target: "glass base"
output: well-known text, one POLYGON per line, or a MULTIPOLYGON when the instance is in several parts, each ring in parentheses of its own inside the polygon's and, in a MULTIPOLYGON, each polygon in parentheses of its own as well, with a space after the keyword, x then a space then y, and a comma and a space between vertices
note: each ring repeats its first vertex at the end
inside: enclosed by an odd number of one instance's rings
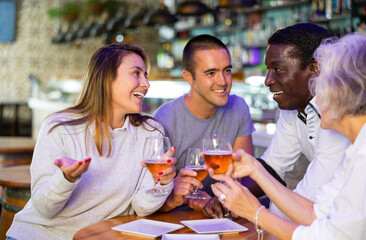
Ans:
POLYGON ((155 189, 146 190, 145 192, 152 195, 156 197, 163 196, 168 194, 168 191, 163 189, 157 189, 153 188, 155 189))
POLYGON ((206 197, 200 195, 194 194, 190 195, 184 197, 186 198, 191 199, 206 199, 206 197))

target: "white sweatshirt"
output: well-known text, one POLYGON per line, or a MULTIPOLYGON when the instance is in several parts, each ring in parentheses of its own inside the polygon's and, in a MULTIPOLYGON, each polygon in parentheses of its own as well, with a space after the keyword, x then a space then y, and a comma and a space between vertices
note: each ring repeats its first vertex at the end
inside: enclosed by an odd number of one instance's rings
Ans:
MULTIPOLYGON (((85 125, 71 126, 59 126, 49 133, 50 128, 58 121, 72 118, 76 115, 64 114, 55 114, 46 119, 40 131, 34 152, 31 168, 31 198, 22 211, 16 214, 12 225, 6 235, 19 240, 25 239, 29 240, 72 239, 75 232, 84 227, 97 222, 118 216, 136 214, 143 216, 151 214, 160 208, 166 200, 166 196, 157 197, 146 194, 145 190, 153 187, 154 183, 152 175, 139 164, 143 159, 143 147, 146 136, 162 135, 159 131, 148 131, 141 126, 136 128, 130 124, 128 116, 122 128, 110 130, 112 145, 112 151, 109 157, 99 155, 92 138, 94 131, 92 127, 88 129, 85 138, 85 125), (65 179, 61 170, 54 163, 54 159, 68 157, 79 161, 91 156, 91 162, 88 170, 74 183, 70 183, 65 179)), ((149 119, 149 123, 163 132, 161 125, 149 119)), ((164 186, 169 192, 173 189, 173 183, 164 186)))

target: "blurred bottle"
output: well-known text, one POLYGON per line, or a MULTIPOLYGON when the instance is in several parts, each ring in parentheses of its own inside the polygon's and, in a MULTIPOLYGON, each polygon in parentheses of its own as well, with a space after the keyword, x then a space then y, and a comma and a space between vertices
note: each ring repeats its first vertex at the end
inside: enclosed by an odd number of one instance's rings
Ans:
POLYGON ((332 0, 332 13, 335 15, 341 14, 341 0, 332 0))
POLYGON ((164 43, 162 46, 162 47, 157 55, 157 64, 159 68, 166 68, 170 69, 173 68, 174 64, 174 58, 171 52, 171 45, 168 43, 164 43))
POLYGON ((326 16, 325 11, 325 7, 326 3, 324 2, 327 0, 318 0, 318 16, 320 17, 324 17, 326 16))
POLYGON ((326 0, 325 12, 325 16, 327 19, 331 19, 332 17, 332 0, 326 0))
POLYGON ((38 98, 39 93, 39 89, 40 81, 32 74, 30 74, 29 77, 29 79, 31 83, 31 97, 34 98, 38 98))
POLYGON ((319 18, 318 17, 318 0, 313 0, 311 1, 312 17, 315 19, 319 18))
POLYGON ((351 4, 352 0, 341 0, 341 14, 348 14, 350 12, 351 8, 351 4))

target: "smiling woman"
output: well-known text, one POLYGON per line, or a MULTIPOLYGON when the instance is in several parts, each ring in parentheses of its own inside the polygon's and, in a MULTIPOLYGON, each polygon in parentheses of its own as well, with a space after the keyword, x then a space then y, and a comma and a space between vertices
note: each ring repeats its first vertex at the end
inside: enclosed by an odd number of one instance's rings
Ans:
POLYGON ((145 122, 149 117, 140 115, 142 101, 136 101, 134 93, 140 91, 144 96, 149 86, 147 79, 146 55, 142 49, 138 47, 125 44, 112 44, 101 48, 94 54, 90 60, 87 72, 84 78, 84 85, 78 100, 75 106, 60 112, 85 113, 89 113, 79 119, 70 120, 63 123, 59 123, 54 127, 64 124, 76 125, 82 122, 88 122, 88 125, 94 124, 96 134, 94 138, 99 154, 101 154, 104 145, 103 138, 104 140, 103 131, 106 135, 109 143, 108 154, 109 156, 111 149, 108 129, 110 124, 112 129, 124 124, 125 119, 128 113, 131 118, 130 120, 133 125, 138 126, 145 122), (135 99, 134 107, 132 107, 133 99, 135 99), (110 123, 103 125, 103 123, 110 123))
POLYGON ((140 113, 142 110, 142 103, 143 99, 147 92, 150 86, 147 77, 147 73, 144 61, 139 55, 133 53, 124 57, 124 61, 120 65, 117 70, 117 74, 116 79, 112 82, 111 86, 112 102, 111 106, 113 114, 110 124, 113 129, 118 127, 122 127, 125 120, 125 116, 128 114, 140 113))
MULTIPOLYGON (((74 233, 85 226, 117 216, 135 214, 145 216, 155 212, 165 202, 166 196, 152 196, 144 191, 153 187, 152 176, 143 165, 143 147, 146 137, 161 137, 164 131, 161 125, 150 117, 141 115, 142 101, 150 86, 147 77, 146 56, 140 47, 124 44, 112 44, 101 48, 94 53, 89 62, 82 90, 76 105, 49 116, 44 122, 39 134, 31 165, 32 190, 30 199, 24 209, 15 215, 13 223, 6 235, 16 239, 72 239, 74 233)), ((168 193, 173 189, 172 181, 175 175, 175 158, 171 158, 167 168, 159 173, 163 189, 168 193)))

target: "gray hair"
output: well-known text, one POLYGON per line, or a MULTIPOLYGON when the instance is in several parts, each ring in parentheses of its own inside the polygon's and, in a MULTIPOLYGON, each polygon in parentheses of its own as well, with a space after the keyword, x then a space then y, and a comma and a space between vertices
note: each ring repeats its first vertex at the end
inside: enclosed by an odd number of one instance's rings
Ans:
POLYGON ((341 119, 345 114, 356 115, 361 115, 366 114, 366 36, 353 34, 349 34, 339 39, 331 38, 324 41, 315 52, 314 56, 320 67, 319 75, 309 81, 311 92, 321 99, 323 108, 328 108, 334 119, 341 119))

